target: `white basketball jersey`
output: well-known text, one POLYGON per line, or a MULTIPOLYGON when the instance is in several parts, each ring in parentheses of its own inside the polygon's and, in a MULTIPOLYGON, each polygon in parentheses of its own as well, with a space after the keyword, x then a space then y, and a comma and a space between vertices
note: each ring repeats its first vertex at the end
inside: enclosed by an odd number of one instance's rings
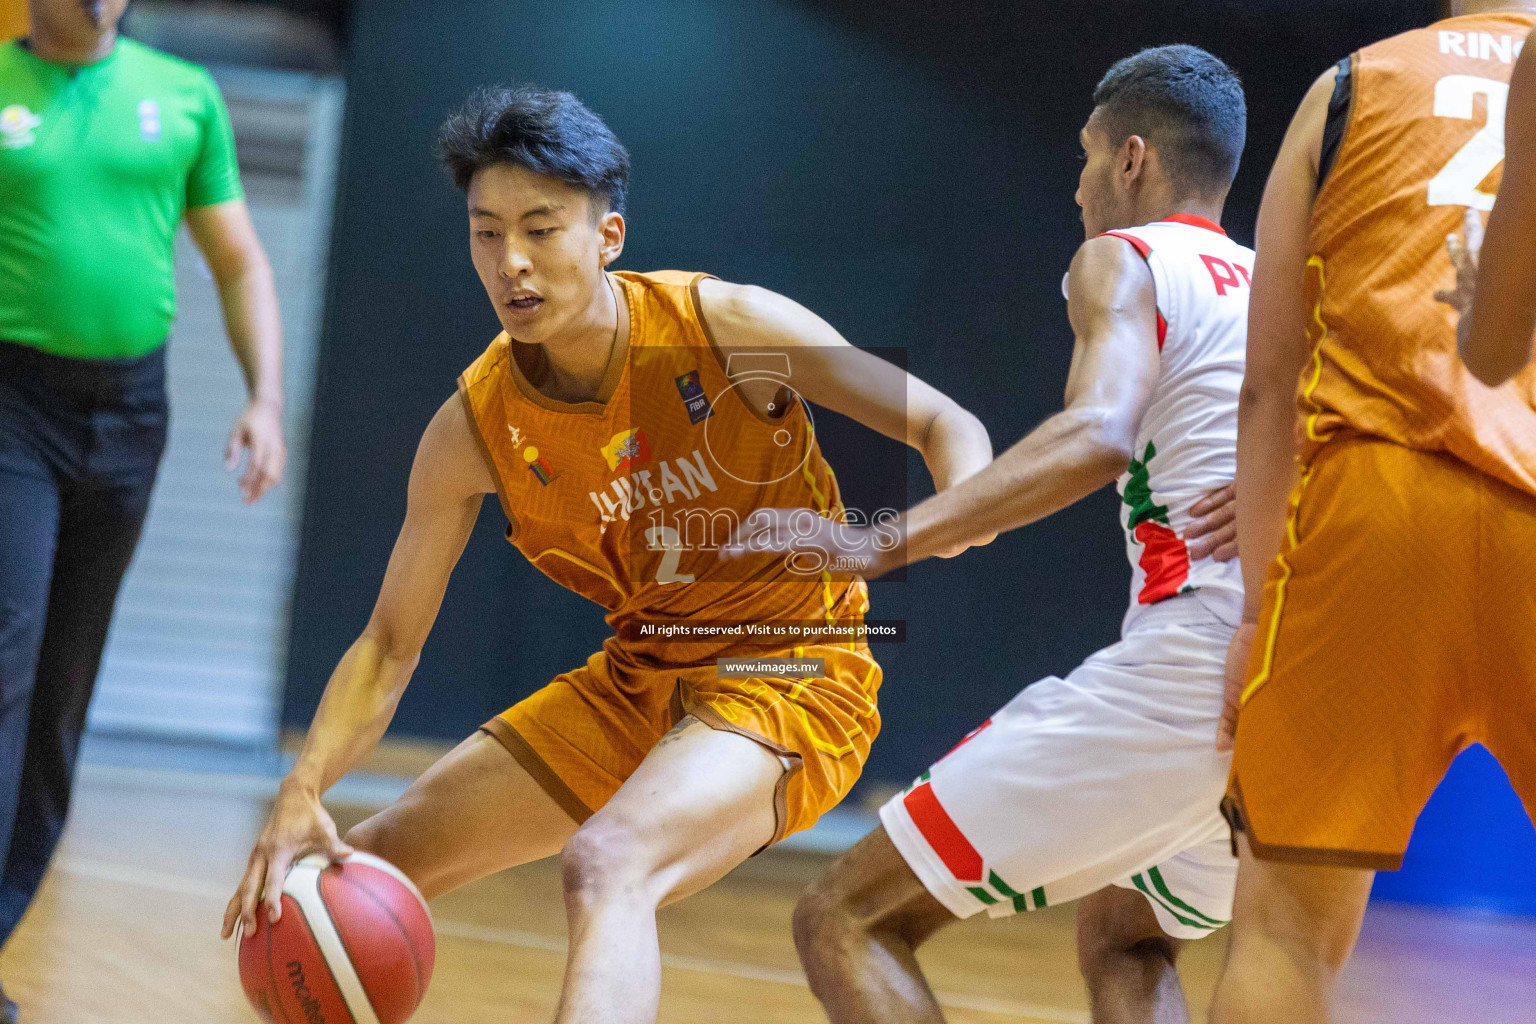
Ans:
POLYGON ((1184 541, 1191 507, 1210 491, 1234 480, 1236 465, 1237 409, 1245 362, 1247 317, 1254 252, 1232 241, 1217 224, 1193 215, 1176 213, 1171 219, 1107 233, 1131 243, 1146 260, 1154 279, 1161 372, 1138 433, 1133 461, 1117 485, 1122 498, 1121 515, 1132 572, 1130 622, 1142 607, 1179 593, 1202 590, 1236 622, 1244 592, 1239 561, 1191 560, 1184 541))

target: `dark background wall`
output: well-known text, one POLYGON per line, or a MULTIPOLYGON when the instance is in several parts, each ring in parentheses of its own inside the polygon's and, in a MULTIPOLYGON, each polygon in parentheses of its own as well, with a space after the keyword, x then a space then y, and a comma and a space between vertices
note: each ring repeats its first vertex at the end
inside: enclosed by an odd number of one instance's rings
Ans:
MULTIPOLYGON (((1249 243, 1262 181, 1294 107, 1313 77, 1353 47, 1435 17, 1437 3, 1376 0, 1322 4, 1188 0, 1076 4, 754 0, 360 1, 350 24, 349 100, 284 724, 305 726, 334 663, 365 624, 403 510, 406 478, 418 436, 456 377, 499 329, 468 260, 463 202, 432 163, 434 126, 476 84, 529 81, 573 90, 606 118, 634 155, 630 232, 622 269, 694 268, 779 290, 818 311, 857 345, 904 347, 909 368, 979 414, 1000 450, 1058 407, 1072 344, 1058 283, 1082 234, 1074 203, 1078 127, 1089 112, 1091 89, 1111 62, 1144 46, 1179 41, 1203 45, 1232 63, 1249 88, 1250 144, 1225 219, 1233 236, 1249 243)), ((907 780, 1026 682, 1069 669, 1116 634, 1128 586, 1112 491, 1057 516, 956 560, 915 566, 906 582, 876 585, 874 615, 909 620, 909 643, 883 646, 885 726, 866 779, 907 780)), ((595 650, 605 634, 600 609, 548 582, 500 538, 506 521, 489 500, 394 726, 396 733, 456 739, 595 650)), ((827 441, 834 466, 861 459, 856 436, 827 441)), ((926 472, 912 464, 911 499, 929 493, 926 472)))

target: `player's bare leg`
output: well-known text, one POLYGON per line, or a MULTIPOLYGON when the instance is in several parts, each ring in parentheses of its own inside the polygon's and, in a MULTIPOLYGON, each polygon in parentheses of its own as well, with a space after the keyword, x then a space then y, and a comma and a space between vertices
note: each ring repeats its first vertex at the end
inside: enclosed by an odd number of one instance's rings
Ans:
POLYGON ((1368 870, 1280 863, 1253 858, 1245 840, 1240 840, 1240 862, 1232 925, 1232 946, 1210 1013, 1211 1024, 1324 1024, 1331 1020, 1330 1002, 1336 976, 1350 955, 1359 932, 1374 875, 1368 870))
POLYGON ((811 987, 833 1024, 888 1022, 892 1024, 941 1024, 943 1013, 916 960, 915 949, 935 932, 959 920, 927 891, 893 844, 882 825, 865 837, 816 880, 799 899, 794 912, 794 938, 811 987))
POLYGON ((351 846, 381 856, 404 871, 428 899, 498 870, 556 854, 579 827, 494 737, 479 731, 431 766, 398 801, 353 828, 345 838, 351 846))
POLYGON ((1149 903, 1140 893, 1111 885, 1079 901, 1077 913, 1079 965, 1089 993, 1093 1024, 1189 1024, 1189 1011, 1176 966, 1184 941, 1170 937, 1162 930, 1149 903))
POLYGON ((570 941, 564 986, 556 1018, 557 1024, 647 1024, 656 1020, 660 993, 661 969, 655 914, 657 907, 707 887, 772 839, 776 826, 774 795, 785 769, 778 757, 763 745, 736 734, 714 730, 689 716, 667 733, 603 809, 586 822, 564 846, 562 862, 570 941))

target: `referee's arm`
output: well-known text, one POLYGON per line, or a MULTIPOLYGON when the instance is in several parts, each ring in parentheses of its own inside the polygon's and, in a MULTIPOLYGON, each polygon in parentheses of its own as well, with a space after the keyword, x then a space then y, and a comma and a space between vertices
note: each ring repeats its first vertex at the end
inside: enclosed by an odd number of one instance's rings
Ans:
POLYGON ((242 448, 250 448, 250 459, 239 485, 245 502, 255 502, 280 481, 287 456, 282 431, 282 335, 279 308, 271 266, 254 229, 247 206, 241 198, 187 209, 186 222, 216 281, 230 344, 241 366, 251 400, 231 431, 225 452, 226 468, 233 470, 237 466, 242 448))

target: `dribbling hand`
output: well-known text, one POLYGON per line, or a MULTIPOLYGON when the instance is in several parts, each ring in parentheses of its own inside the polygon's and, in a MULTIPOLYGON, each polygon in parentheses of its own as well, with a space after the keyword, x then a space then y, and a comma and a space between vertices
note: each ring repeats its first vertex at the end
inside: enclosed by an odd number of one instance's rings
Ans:
POLYGON ((248 934, 256 928, 258 904, 265 904, 269 923, 276 923, 280 919, 282 888, 289 869, 295 861, 310 853, 322 852, 334 860, 344 859, 354 851, 338 838, 334 822, 313 792, 285 779, 280 788, 267 822, 250 856, 245 874, 225 911, 221 936, 226 939, 233 935, 238 922, 248 934))

